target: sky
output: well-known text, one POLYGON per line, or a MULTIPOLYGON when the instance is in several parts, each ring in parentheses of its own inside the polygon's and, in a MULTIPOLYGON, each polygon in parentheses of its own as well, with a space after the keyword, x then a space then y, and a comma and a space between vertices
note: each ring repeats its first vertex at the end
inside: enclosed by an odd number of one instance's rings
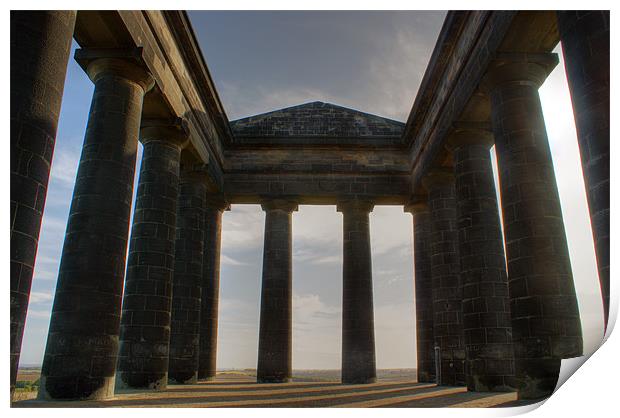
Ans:
MULTIPOLYGON (((320 100, 403 121, 408 117, 446 12, 399 12, 190 12, 190 18, 221 99, 230 120, 306 102, 320 100)), ((342 217, 333 206, 301 206, 293 215, 293 368, 298 369, 336 369, 340 368, 342 273, 342 217)), ((93 90, 92 83, 74 61, 70 59, 44 217, 21 356, 21 365, 39 365, 42 361, 69 207, 93 90)), ((540 92, 556 173, 583 325, 585 352, 593 352, 599 345, 602 334, 602 311, 591 233, 570 100, 562 61, 541 88, 540 92)), ((235 205, 223 215, 218 352, 218 368, 255 368, 257 359, 264 214, 258 205, 235 205)), ((401 206, 377 206, 371 215, 371 232, 377 368, 416 367, 411 214, 404 213, 401 206)))

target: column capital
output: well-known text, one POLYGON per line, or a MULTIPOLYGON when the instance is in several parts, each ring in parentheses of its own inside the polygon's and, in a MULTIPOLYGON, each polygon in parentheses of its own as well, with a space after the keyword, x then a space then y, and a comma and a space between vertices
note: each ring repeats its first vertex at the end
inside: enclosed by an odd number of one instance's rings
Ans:
POLYGON ((446 147, 448 150, 453 151, 460 146, 469 145, 483 145, 489 148, 494 145, 494 138, 491 125, 489 122, 480 122, 461 121, 453 123, 451 133, 447 136, 446 147))
POLYGON ((221 211, 230 211, 230 204, 225 200, 223 196, 219 195, 207 194, 206 201, 206 207, 208 208, 215 209, 221 211))
POLYGON ((434 187, 451 184, 455 181, 454 173, 452 168, 442 167, 434 168, 429 171, 422 180, 423 185, 428 191, 434 187))
POLYGON ((146 65, 143 58, 143 47, 135 48, 84 48, 76 50, 74 57, 77 62, 88 75, 91 80, 95 82, 102 76, 108 74, 112 74, 132 81, 140 85, 146 93, 154 86, 155 82, 146 65))
POLYGON ((293 201, 285 199, 272 199, 268 200, 264 200, 261 204, 262 209, 265 211, 281 210, 287 212, 293 212, 298 210, 298 204, 293 201))
POLYGON ((182 118, 177 117, 166 119, 143 119, 141 123, 140 134, 140 141, 144 144, 150 141, 162 141, 177 145, 182 149, 189 143, 189 132, 186 121, 182 118))
POLYGON ((427 196, 423 195, 414 195, 410 198, 409 202, 404 205, 403 211, 410 213, 413 215, 421 213, 429 212, 429 209, 427 196))
POLYGON ((369 201, 365 200, 344 200, 346 201, 341 201, 337 203, 337 211, 342 213, 347 212, 361 212, 368 213, 372 212, 374 206, 374 202, 369 201))
POLYGON ((551 72, 559 62, 558 55, 554 53, 498 53, 491 61, 481 84, 482 90, 488 93, 497 87, 508 84, 525 85, 540 87, 551 72))

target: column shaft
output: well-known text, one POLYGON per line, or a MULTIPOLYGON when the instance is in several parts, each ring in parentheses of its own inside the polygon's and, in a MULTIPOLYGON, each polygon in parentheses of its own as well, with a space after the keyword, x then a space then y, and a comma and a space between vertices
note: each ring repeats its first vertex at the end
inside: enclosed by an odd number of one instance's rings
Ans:
POLYGON ((222 213, 226 205, 207 202, 205 213, 205 239, 204 244, 203 267, 202 297, 201 306, 200 335, 198 380, 209 380, 214 378, 216 374, 218 317, 220 269, 221 231, 222 213))
POLYGON ((59 116, 76 15, 76 11, 11 11, 10 20, 10 118, 10 164, 11 178, 10 197, 11 203, 10 278, 11 282, 10 313, 11 392, 13 392, 16 377, 36 255, 59 116))
POLYGON ((458 231, 456 221, 456 210, 454 177, 450 174, 442 173, 432 173, 425 179, 424 184, 428 192, 428 205, 430 210, 431 226, 430 242, 429 246, 433 293, 434 333, 435 345, 439 347, 441 356, 440 363, 441 374, 438 378, 439 385, 465 385, 465 353, 462 314, 462 288, 458 249, 458 231))
POLYGON ((144 145, 128 259, 127 274, 123 299, 118 370, 120 387, 156 389, 165 389, 167 384, 173 274, 177 201, 179 183, 180 145, 170 138, 143 138, 144 145))
POLYGON ((453 147, 455 169, 459 250, 463 291, 463 323, 466 353, 466 380, 469 391, 510 391, 514 378, 514 360, 507 276, 502 236, 494 181, 490 157, 491 134, 472 132, 463 134, 472 136, 481 135, 489 138, 473 138, 473 142, 462 141, 453 147))
POLYGON ((257 377, 257 382, 285 382, 290 381, 292 369, 292 211, 297 209, 295 204, 275 202, 264 204, 262 209, 266 211, 265 226, 262 282, 257 377))
POLYGON ((610 223, 609 218, 610 195, 610 47, 609 11, 557 11, 558 23, 575 118, 586 192, 588 201, 603 301, 605 327, 607 327, 609 308, 610 223))
POLYGON ((414 266, 415 276, 414 284, 415 292, 416 316, 417 360, 417 381, 426 383, 435 382, 436 377, 434 349, 434 320, 433 315, 432 282, 429 247, 430 229, 430 215, 427 205, 419 203, 409 210, 413 215, 414 266))
POLYGON ((178 197, 173 290, 169 367, 168 374, 170 381, 179 384, 195 383, 197 378, 199 350, 201 302, 201 286, 203 274, 204 232, 204 213, 206 193, 206 183, 203 176, 194 171, 189 167, 185 170, 182 166, 178 197))
POLYGON ((556 386, 561 359, 582 355, 581 327, 558 192, 538 91, 542 76, 535 80, 531 75, 537 73, 538 65, 520 62, 520 66, 513 66, 509 63, 495 69, 496 74, 510 74, 509 78, 499 79, 491 89, 492 121, 498 161, 509 281, 515 362, 515 374, 520 398, 539 399, 550 395, 556 386))
POLYGON ((369 213, 372 209, 373 205, 360 202, 346 202, 338 205, 338 211, 343 212, 343 268, 342 365, 342 383, 372 383, 376 381, 376 370, 373 303, 372 270, 369 222, 369 213))
POLYGON ((118 347, 122 292, 138 138, 143 98, 150 80, 147 74, 133 65, 120 60, 109 61, 102 59, 93 61, 95 68, 89 66, 89 74, 96 84, 74 191, 68 222, 42 371, 39 397, 46 399, 97 399, 109 397, 113 394, 118 347), (124 70, 132 74, 132 80, 123 76, 124 70), (140 72, 142 79, 135 79, 140 72))

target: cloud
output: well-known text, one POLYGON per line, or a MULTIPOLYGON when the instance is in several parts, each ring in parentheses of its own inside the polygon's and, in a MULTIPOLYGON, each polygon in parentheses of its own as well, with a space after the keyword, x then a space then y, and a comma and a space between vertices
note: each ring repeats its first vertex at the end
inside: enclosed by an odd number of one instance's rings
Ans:
POLYGON ((50 181, 54 181, 60 187, 72 189, 75 182, 81 151, 80 152, 81 147, 76 147, 77 144, 81 145, 81 141, 76 138, 59 138, 57 142, 58 144, 54 154, 50 175, 50 181))
POLYGON ((53 297, 51 293, 39 292, 31 292, 30 295, 29 303, 34 304, 40 303, 49 302, 51 301, 53 297))
POLYGON ((248 263, 235 259, 224 254, 221 254, 220 259, 221 264, 232 266, 237 266, 248 265, 248 263))
POLYGON ((309 326, 317 326, 321 327, 334 325, 330 322, 340 314, 341 309, 337 307, 328 305, 321 301, 320 295, 314 294, 308 294, 300 295, 295 293, 293 296, 293 309, 294 325, 297 330, 302 329, 298 325, 309 326))
MULTIPOLYGON (((50 309, 44 310, 40 310, 29 308, 27 316, 30 318, 44 319, 49 320, 51 313, 51 307, 50 305, 50 309)), ((45 329, 41 329, 41 331, 45 331, 45 329)))
POLYGON ((37 263, 37 267, 35 268, 35 272, 33 276, 33 280, 44 280, 49 281, 58 279, 57 278, 57 270, 44 270, 40 268, 37 263))
POLYGON ((245 249, 261 246, 263 241, 264 221, 264 214, 259 205, 233 205, 230 211, 225 212, 222 221, 222 252, 227 254, 229 258, 231 253, 245 249))
POLYGON ((340 368, 341 336, 341 308, 326 304, 318 294, 300 294, 294 293, 293 298, 293 368, 304 369, 333 368, 340 368))
POLYGON ((416 367, 415 342, 415 319, 413 305, 412 303, 396 303, 383 305, 375 306, 375 334, 377 361, 377 367, 382 368, 395 368, 416 367))

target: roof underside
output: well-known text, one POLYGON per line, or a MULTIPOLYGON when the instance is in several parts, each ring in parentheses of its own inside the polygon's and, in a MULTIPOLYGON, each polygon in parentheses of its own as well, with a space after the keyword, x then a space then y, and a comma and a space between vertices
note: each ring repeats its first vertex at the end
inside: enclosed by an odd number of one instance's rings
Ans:
POLYGON ((378 138, 395 139, 401 137, 405 127, 404 123, 332 104, 317 101, 286 108, 229 122, 231 129, 235 137, 270 138, 298 137, 341 138, 378 138))

